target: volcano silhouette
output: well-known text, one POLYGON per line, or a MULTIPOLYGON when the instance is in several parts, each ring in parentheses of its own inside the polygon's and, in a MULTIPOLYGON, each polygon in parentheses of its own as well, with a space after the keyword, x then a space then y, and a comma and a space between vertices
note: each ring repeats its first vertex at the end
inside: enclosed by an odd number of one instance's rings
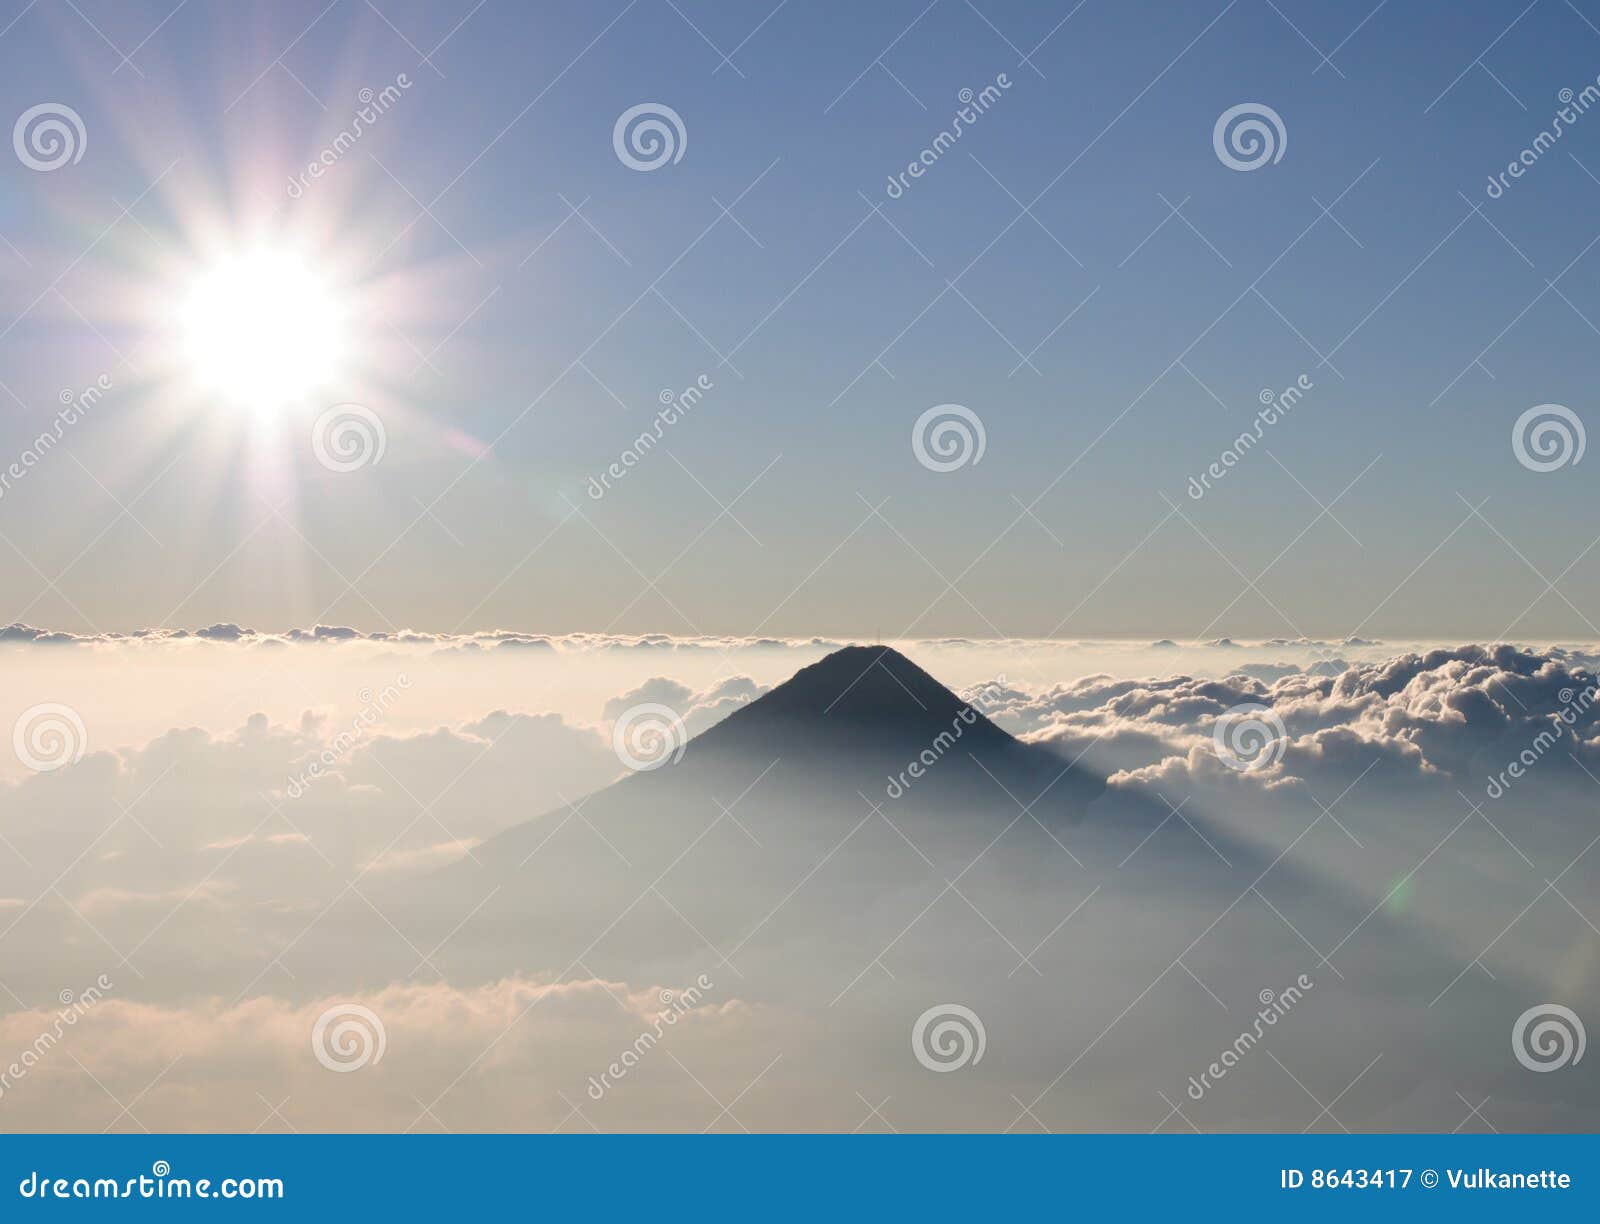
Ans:
POLYGON ((862 756, 918 754, 941 735, 960 738, 960 751, 985 758, 1012 754, 1023 745, 902 654, 888 646, 854 646, 841 649, 796 673, 791 679, 740 710, 691 742, 696 755, 749 753, 773 756, 862 756))
POLYGON ((1019 803, 1055 820, 1071 820, 1103 787, 1103 781, 1048 750, 1022 743, 893 647, 874 645, 838 649, 687 743, 680 760, 630 776, 594 796, 583 812, 623 810, 636 804, 653 810, 694 801, 697 796, 742 794, 760 778, 759 786, 811 804, 815 820, 845 797, 900 800, 916 811, 958 809, 979 822, 988 813, 1010 817, 1019 803))
MULTIPOLYGON (((442 909, 463 912, 493 888, 496 899, 473 920, 513 927, 524 963, 546 963, 577 944, 656 889, 670 889, 682 919, 708 941, 749 937, 776 903, 807 881, 829 898, 825 914, 812 914, 809 926, 837 925, 842 939, 861 914, 933 870, 957 873, 999 838, 1069 839, 1104 781, 1049 750, 1020 742, 901 653, 882 645, 848 647, 832 653, 691 740, 659 767, 639 770, 603 789, 515 826, 475 848, 472 856, 440 872, 438 883, 461 900, 441 900, 442 909)), ((660 955, 684 931, 660 923, 625 935, 631 956, 660 955)))

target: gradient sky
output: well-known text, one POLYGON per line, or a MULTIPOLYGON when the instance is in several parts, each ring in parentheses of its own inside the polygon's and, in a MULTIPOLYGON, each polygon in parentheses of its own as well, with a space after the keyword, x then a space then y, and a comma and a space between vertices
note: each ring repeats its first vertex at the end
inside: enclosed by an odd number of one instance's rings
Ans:
POLYGON ((1600 638, 1600 558, 1589 464, 1533 473, 1514 458, 1511 426, 1529 406, 1556 402, 1596 421, 1600 115, 1586 115, 1497 201, 1484 188, 1600 70, 1600 3, 1267 3, 782 3, 280 3, 242 20, 237 5, 0 0, 0 111, 8 122, 44 101, 72 107, 88 132, 81 161, 41 173, 7 153, 0 187, 0 458, 7 464, 55 419, 60 395, 108 376, 113 391, 0 498, 1 618, 76 630, 211 624, 751 634, 1216 637, 1600 638), (268 217, 354 287, 374 336, 356 372, 262 423, 206 395, 155 356, 186 275, 268 217), (309 445, 313 420, 340 400, 366 404, 386 427, 383 460, 353 473, 325 471, 309 445), (982 462, 941 474, 918 465, 910 437, 919 414, 944 402, 966 405, 987 432, 982 462), (611 140, 618 115, 647 101, 673 107, 688 131, 682 160, 646 174, 621 164, 611 140), (1223 166, 1211 144, 1218 115, 1247 101, 1272 107, 1288 131, 1282 160, 1245 174, 1223 166), (1185 488, 1257 414, 1259 391, 1313 382, 1296 411, 1198 502, 1185 488), (602 500, 584 489, 652 421, 661 392, 705 375, 715 386, 602 500), (412 85, 321 181, 289 200, 285 185, 351 121, 360 88, 380 89, 403 72, 412 85), (885 184, 951 123, 960 92, 1005 73, 1012 86, 901 199, 885 184))

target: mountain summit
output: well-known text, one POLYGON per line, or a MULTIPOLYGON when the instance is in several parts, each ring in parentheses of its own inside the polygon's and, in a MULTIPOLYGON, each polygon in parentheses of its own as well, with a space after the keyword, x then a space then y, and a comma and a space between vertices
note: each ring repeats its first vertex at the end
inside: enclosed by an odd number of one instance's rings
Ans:
POLYGON ((940 736, 960 738, 964 752, 990 754, 1023 747, 1017 740, 898 651, 882 645, 844 647, 810 666, 692 741, 691 752, 769 752, 774 756, 819 752, 858 755, 866 751, 913 756, 940 736))

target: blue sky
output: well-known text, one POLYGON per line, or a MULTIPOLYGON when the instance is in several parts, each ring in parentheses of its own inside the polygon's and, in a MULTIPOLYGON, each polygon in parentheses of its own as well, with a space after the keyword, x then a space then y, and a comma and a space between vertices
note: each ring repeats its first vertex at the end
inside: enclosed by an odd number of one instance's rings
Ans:
POLYGON ((1600 116, 1586 115, 1496 200, 1484 188, 1600 70, 1600 6, 1544 0, 1531 4, 1129 3, 665 4, 282 4, 243 20, 230 5, 5 3, 0 102, 9 121, 46 101, 71 107, 87 133, 81 160, 44 172, 7 159, 0 205, 0 446, 8 463, 56 418, 60 393, 108 376, 113 390, 0 498, 8 621, 115 630, 229 620, 272 628, 322 621, 386 628, 871 635, 1599 637, 1600 556, 1585 465, 1537 473, 1516 462, 1511 426, 1527 408, 1553 402, 1595 419, 1600 116), (195 389, 153 354, 188 270, 267 214, 378 315, 361 367, 262 421, 195 389), (347 400, 376 413, 387 439, 381 461, 348 473, 319 466, 309 436, 326 406, 347 400), (616 118, 641 102, 672 107, 687 133, 682 158, 647 173, 624 166, 612 144, 616 118), (916 462, 911 428, 927 408, 962 404, 984 424, 982 462, 936 473, 916 462), (1271 107, 1287 132, 1281 160, 1239 173, 1213 149, 1216 118, 1240 102, 1271 107), (1185 488, 1255 420, 1261 393, 1304 377, 1312 389, 1200 500, 1185 488), (713 387, 598 501, 584 489, 653 422, 662 389, 682 390, 703 375, 713 387), (960 92, 1004 75, 1011 87, 897 200, 885 185, 952 123, 960 92), (403 72, 411 86, 298 200, 284 189, 362 105, 403 72))

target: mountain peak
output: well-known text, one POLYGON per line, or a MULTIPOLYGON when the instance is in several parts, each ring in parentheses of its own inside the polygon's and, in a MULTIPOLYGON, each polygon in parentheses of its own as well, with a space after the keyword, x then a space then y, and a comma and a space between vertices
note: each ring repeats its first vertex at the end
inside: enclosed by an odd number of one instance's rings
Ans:
POLYGON ((1014 745, 1015 739, 900 652, 886 645, 847 646, 798 671, 793 677, 696 739, 703 748, 747 750, 755 741, 768 741, 775 751, 815 748, 883 749, 915 753, 941 733, 958 732, 970 750, 1014 745))

